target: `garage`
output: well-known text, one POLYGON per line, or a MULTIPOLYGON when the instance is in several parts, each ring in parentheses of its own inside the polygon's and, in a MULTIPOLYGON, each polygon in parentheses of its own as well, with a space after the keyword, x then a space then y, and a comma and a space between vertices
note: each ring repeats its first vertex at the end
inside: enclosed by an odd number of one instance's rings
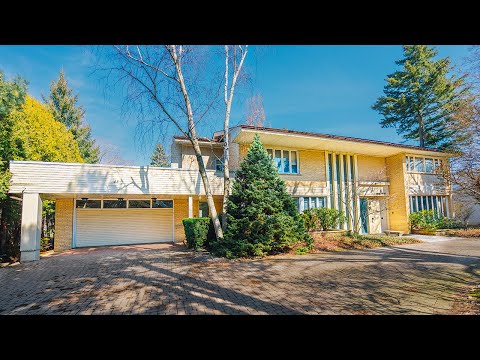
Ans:
POLYGON ((102 200, 84 198, 76 201, 76 211, 74 247, 82 247, 158 243, 174 241, 173 222, 173 200, 143 199, 139 200, 133 199, 110 199, 102 200))

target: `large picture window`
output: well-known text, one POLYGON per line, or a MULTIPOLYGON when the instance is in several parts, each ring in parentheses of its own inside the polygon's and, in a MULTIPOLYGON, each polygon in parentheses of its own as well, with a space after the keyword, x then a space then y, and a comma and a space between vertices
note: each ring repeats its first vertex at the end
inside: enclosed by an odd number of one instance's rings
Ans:
POLYGON ((155 198, 149 199, 106 199, 102 200, 98 199, 88 199, 84 198, 82 199, 76 199, 75 205, 77 209, 126 209, 124 208, 133 209, 170 208, 173 208, 173 200, 159 200, 155 198))
POLYGON ((298 151, 294 150, 272 149, 268 148, 270 149, 266 149, 268 153, 273 160, 276 166, 279 173, 288 174, 299 174, 299 162, 298 151))
POLYGON ((410 212, 415 212, 425 210, 432 210, 436 211, 439 216, 449 216, 448 209, 448 196, 426 195, 428 196, 410 196, 410 212))
MULTIPOLYGON (((303 209, 305 210, 309 209, 326 207, 326 197, 303 197, 303 209)), ((298 208, 300 208, 300 203, 298 203, 298 208)), ((302 198, 299 198, 299 202, 300 200, 302 198)))

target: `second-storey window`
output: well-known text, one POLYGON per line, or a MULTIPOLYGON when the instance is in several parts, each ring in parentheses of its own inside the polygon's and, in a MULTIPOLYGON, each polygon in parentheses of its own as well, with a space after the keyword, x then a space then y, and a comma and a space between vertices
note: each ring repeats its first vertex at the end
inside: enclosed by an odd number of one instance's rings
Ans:
POLYGON ((299 174, 299 162, 298 151, 294 150, 272 149, 270 148, 266 150, 274 162, 277 168, 279 173, 290 174, 299 174))
POLYGON ((433 158, 418 156, 407 156, 406 163, 408 172, 432 173, 434 173, 441 167, 442 163, 442 159, 433 158))
POLYGON ((224 171, 224 159, 223 155, 220 159, 218 158, 215 159, 215 170, 218 171, 224 171))

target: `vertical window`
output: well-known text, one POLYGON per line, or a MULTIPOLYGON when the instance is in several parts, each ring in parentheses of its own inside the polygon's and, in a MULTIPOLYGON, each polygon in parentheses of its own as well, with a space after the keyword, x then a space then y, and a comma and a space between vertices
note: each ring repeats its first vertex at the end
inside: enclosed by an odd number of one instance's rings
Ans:
POLYGON ((295 151, 291 151, 291 166, 292 170, 291 172, 296 174, 297 172, 298 174, 297 154, 297 152, 295 151))
POLYGON ((310 208, 309 205, 310 204, 309 199, 308 197, 304 197, 304 210, 306 210, 310 208))
POLYGON ((421 197, 422 201, 423 210, 428 210, 427 200, 426 196, 423 196, 421 197))
POLYGON ((410 171, 414 171, 414 157, 409 157, 409 169, 410 171))
POLYGON ((415 171, 418 172, 424 172, 424 163, 423 158, 415 158, 415 171))
POLYGON ((199 202, 199 217, 208 217, 209 215, 209 210, 208 203, 206 202, 199 202))
POLYGON ((334 193, 333 195, 334 187, 334 182, 333 165, 332 160, 333 162, 333 157, 331 153, 329 153, 328 156, 328 175, 330 183, 330 204, 331 208, 334 208, 334 193))
POLYGON ((290 173, 290 165, 289 156, 290 152, 285 150, 283 150, 283 172, 286 173, 290 173))
POLYGON ((353 181, 354 179, 354 158, 351 154, 350 156, 350 181, 353 181))
POLYGON ((224 171, 224 157, 222 155, 222 158, 218 159, 217 157, 215 160, 215 170, 218 171, 224 171))
POLYGON ((304 204, 304 210, 312 209, 317 208, 321 208, 326 206, 326 198, 324 197, 305 197, 303 198, 304 204))
POLYGON ((425 171, 428 173, 433 173, 433 159, 429 158, 425 158, 425 171))
POLYGON ((277 168, 280 173, 282 169, 282 163, 281 150, 275 150, 275 160, 277 167, 277 168))

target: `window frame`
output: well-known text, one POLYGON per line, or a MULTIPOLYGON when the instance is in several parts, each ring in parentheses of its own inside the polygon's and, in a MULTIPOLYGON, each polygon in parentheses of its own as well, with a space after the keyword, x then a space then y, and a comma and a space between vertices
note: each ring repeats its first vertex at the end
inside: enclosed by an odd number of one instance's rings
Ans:
POLYGON ((220 158, 216 157, 214 161, 214 167, 215 171, 222 172, 224 171, 224 156, 223 156, 220 158), (221 169, 216 168, 218 167, 216 166, 221 165, 221 169))
POLYGON ((273 147, 265 148, 275 165, 279 174, 294 175, 300 175, 300 168, 299 151, 294 149, 273 147), (288 158, 289 172, 284 171, 285 166, 284 161, 284 151, 288 151, 288 158), (295 152, 296 156, 296 162, 297 172, 292 172, 292 153, 295 152), (278 166, 276 160, 276 154, 275 156, 276 151, 280 151, 280 169, 278 166), (270 149, 271 155, 269 152, 270 149))
POLYGON ((150 209, 150 210, 154 209, 156 210, 161 209, 159 210, 166 209, 174 209, 174 199, 155 199, 158 201, 171 201, 172 205, 171 207, 153 207, 153 202, 152 198, 146 199, 140 199, 136 198, 128 199, 123 199, 126 203, 126 207, 118 208, 104 208, 104 200, 118 200, 114 198, 110 199, 101 199, 95 198, 91 199, 89 198, 88 200, 96 201, 100 201, 100 207, 96 208, 87 208, 77 207, 77 201, 84 201, 80 198, 74 198, 74 206, 75 210, 125 210, 129 209, 142 210, 150 209), (130 203, 131 200, 144 201, 148 200, 150 203, 150 207, 140 208, 135 207, 131 208, 130 203))
POLYGON ((409 173, 427 174, 431 174, 435 175, 437 171, 441 167, 444 158, 439 157, 427 156, 406 155, 406 172, 409 173), (426 159, 432 160, 432 171, 427 171, 427 163, 426 159), (421 160, 423 167, 423 171, 417 170, 417 160, 421 160))

